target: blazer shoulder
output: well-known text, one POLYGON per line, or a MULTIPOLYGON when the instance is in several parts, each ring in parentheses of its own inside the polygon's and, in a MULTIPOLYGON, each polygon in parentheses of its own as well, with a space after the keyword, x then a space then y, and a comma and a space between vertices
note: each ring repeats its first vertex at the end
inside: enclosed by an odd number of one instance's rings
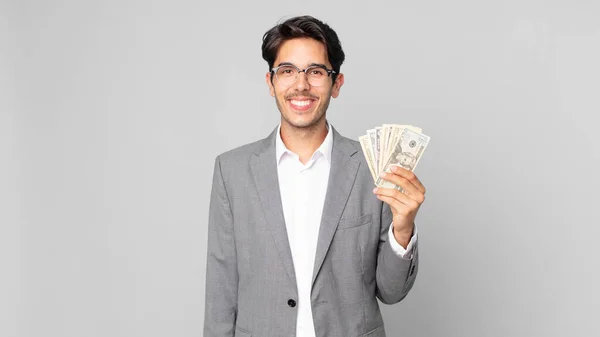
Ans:
POLYGON ((239 167, 241 163, 248 163, 251 157, 254 153, 258 153, 265 139, 260 140, 246 144, 224 152, 220 154, 216 157, 216 162, 218 163, 223 167, 239 167))
POLYGON ((348 138, 345 139, 357 150, 357 151, 362 152, 362 148, 359 141, 348 138))
POLYGON ((359 152, 362 153, 362 148, 359 141, 346 137, 340 134, 338 134, 340 138, 341 141, 346 143, 355 149, 359 152))

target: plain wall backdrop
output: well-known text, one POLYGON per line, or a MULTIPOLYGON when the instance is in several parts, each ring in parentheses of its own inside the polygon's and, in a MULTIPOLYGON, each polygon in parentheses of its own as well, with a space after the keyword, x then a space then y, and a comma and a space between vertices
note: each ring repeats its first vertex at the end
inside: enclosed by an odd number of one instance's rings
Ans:
POLYGON ((165 1, 23 1, 0 4, 0 201, 0 336, 113 337, 201 336, 203 327, 207 218, 214 157, 220 153, 266 136, 279 123, 279 113, 264 81, 267 66, 260 54, 262 34, 282 19, 310 13, 330 24, 338 33, 348 59, 341 68, 347 79, 339 98, 332 100, 327 118, 344 135, 356 140, 365 130, 384 123, 420 125, 432 140, 416 172, 429 191, 418 216, 421 263, 415 288, 400 304, 382 307, 388 336, 597 336, 600 294, 598 197, 600 86, 600 7, 599 1, 364 1, 249 1, 245 2, 165 1))

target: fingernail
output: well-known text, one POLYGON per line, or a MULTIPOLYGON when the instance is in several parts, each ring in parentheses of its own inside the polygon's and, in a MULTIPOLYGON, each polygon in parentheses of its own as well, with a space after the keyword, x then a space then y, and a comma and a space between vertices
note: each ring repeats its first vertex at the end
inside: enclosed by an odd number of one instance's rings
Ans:
POLYGON ((391 166, 391 170, 394 172, 396 172, 398 170, 397 166, 391 166))
POLYGON ((387 174, 385 171, 380 174, 381 177, 385 177, 387 174))
POLYGON ((378 189, 377 187, 373 189, 373 193, 377 193, 378 189))

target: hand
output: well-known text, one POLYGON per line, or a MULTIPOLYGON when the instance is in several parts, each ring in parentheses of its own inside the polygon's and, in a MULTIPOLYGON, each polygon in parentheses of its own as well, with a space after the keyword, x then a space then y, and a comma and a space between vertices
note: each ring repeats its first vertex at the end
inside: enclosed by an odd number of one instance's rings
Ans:
POLYGON ((414 224, 414 220, 419 209, 425 198, 426 189, 414 173, 398 166, 391 166, 391 173, 383 173, 381 178, 403 188, 403 192, 393 189, 376 187, 373 191, 379 200, 381 200, 390 206, 393 216, 394 235, 399 243, 403 246, 406 247, 412 235, 414 224))

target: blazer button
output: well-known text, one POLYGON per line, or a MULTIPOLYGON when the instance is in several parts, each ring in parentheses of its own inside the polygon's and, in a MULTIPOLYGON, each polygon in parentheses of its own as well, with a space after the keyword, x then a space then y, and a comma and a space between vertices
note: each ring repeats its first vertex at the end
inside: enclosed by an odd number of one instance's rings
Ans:
POLYGON ((293 308, 294 307, 296 306, 296 301, 292 299, 289 299, 287 303, 288 303, 288 306, 293 308))

